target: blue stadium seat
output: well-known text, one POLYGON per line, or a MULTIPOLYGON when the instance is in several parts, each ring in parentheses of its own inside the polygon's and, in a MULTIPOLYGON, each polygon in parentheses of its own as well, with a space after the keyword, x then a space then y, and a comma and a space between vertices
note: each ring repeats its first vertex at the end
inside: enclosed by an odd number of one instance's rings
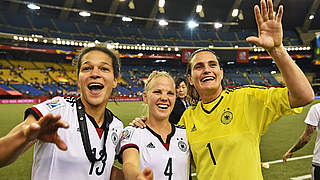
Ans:
POLYGON ((29 92, 29 95, 32 96, 42 96, 46 94, 42 91, 32 86, 23 84, 11 84, 11 86, 20 92, 24 93, 29 92))
POLYGON ((120 28, 122 32, 124 37, 130 37, 132 36, 142 38, 142 37, 139 32, 138 29, 138 28, 122 27, 120 27, 120 28))
POLYGON ((303 45, 301 41, 298 39, 294 39, 290 40, 291 45, 294 46, 298 46, 303 45))
POLYGON ((50 32, 51 35, 49 35, 53 38, 57 38, 66 39, 72 40, 72 36, 69 34, 62 33, 56 32, 50 32))
POLYGON ((246 40, 247 37, 253 36, 257 36, 257 33, 253 32, 245 31, 239 31, 241 32, 237 32, 237 33, 239 40, 246 40))
POLYGON ((57 30, 53 24, 52 23, 50 18, 48 18, 40 16, 30 16, 30 18, 34 27, 38 29, 42 29, 47 28, 49 30, 57 30))
POLYGON ((143 37, 150 39, 161 39, 159 32, 157 29, 150 29, 152 30, 144 29, 140 29, 141 32, 143 37))
POLYGON ((284 31, 284 38, 297 39, 299 39, 298 35, 293 31, 289 30, 288 31, 284 31))
POLYGON ((26 15, 18 14, 13 14, 6 12, 2 12, 3 14, 3 16, 8 24, 12 26, 16 27, 31 28, 31 25, 29 23, 28 18, 27 20, 26 15))
POLYGON ((173 38, 177 40, 181 39, 178 35, 176 31, 172 30, 160 30, 159 32, 161 33, 163 38, 165 39, 169 39, 173 38))
POLYGON ((17 28, 13 28, 0 26, 0 32, 6 33, 19 34, 23 34, 22 30, 21 30, 17 28))
POLYGON ((232 42, 232 46, 236 46, 236 45, 240 47, 251 47, 250 43, 246 42, 232 42))
POLYGON ((196 41, 194 40, 199 40, 198 36, 198 32, 196 31, 188 30, 190 31, 179 31, 180 34, 184 40, 191 40, 196 41))
POLYGON ((167 46, 165 45, 170 46, 174 46, 174 43, 171 41, 157 41, 157 44, 161 46, 167 46))
POLYGON ((94 41, 93 37, 81 35, 80 34, 78 35, 73 35, 73 39, 75 40, 88 41, 94 41))
POLYGON ((99 25, 100 28, 104 35, 112 37, 122 37, 120 33, 120 31, 118 27, 112 27, 101 25, 99 25))
POLYGON ((81 33, 87 34, 91 34, 92 33, 97 35, 101 35, 101 34, 97 28, 97 25, 96 24, 82 23, 78 23, 78 27, 80 28, 81 33))
POLYGON ((0 88, 1 88, 5 90, 14 90, 12 89, 6 85, 4 84, 0 84, 0 88))
POLYGON ((213 42, 214 46, 217 47, 230 47, 230 43, 228 42, 213 42))
POLYGON ((125 38, 118 38, 120 39, 115 39, 112 41, 120 43, 121 44, 137 44, 134 40, 125 38))
POLYGON ((218 36, 219 36, 221 40, 226 41, 237 41, 236 37, 234 32, 218 32, 218 36))
POLYGON ((219 40, 215 32, 209 32, 201 31, 200 30, 199 35, 202 41, 203 40, 210 40, 208 39, 215 40, 219 40))
POLYGON ((175 41, 175 44, 178 46, 186 46, 193 47, 194 46, 192 42, 188 41, 175 41))
POLYGON ((53 20, 55 23, 57 27, 61 32, 74 33, 80 33, 77 29, 74 23, 69 21, 66 21, 57 19, 53 19, 53 20))
POLYGON ((49 37, 48 34, 42 31, 29 29, 25 29, 24 31, 25 33, 23 34, 27 35, 31 35, 29 36, 34 35, 42 35, 44 37, 49 37))
POLYGON ((207 41, 200 41, 202 42, 198 41, 195 41, 193 42, 196 47, 209 47, 209 45, 213 45, 211 42, 207 41))
POLYGON ((149 45, 156 45, 156 43, 152 40, 143 40, 139 39, 141 40, 137 40, 137 44, 141 44, 140 45, 142 44, 149 45))

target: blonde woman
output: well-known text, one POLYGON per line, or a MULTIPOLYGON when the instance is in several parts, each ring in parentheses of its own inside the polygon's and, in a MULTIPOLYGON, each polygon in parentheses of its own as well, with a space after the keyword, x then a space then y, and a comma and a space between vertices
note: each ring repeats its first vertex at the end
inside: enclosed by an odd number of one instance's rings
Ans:
POLYGON ((135 127, 129 127, 125 128, 122 134, 121 149, 124 175, 127 180, 135 179, 137 177, 143 177, 143 170, 146 168, 151 168, 154 174, 154 179, 159 180, 171 180, 180 179, 178 180, 188 179, 189 175, 189 167, 190 155, 186 132, 184 127, 174 125, 169 122, 169 116, 174 106, 176 97, 175 94, 175 83, 171 76, 166 72, 153 71, 150 75, 146 84, 144 93, 143 94, 144 103, 146 103, 148 107, 148 117, 146 123, 146 128, 142 129, 135 127))

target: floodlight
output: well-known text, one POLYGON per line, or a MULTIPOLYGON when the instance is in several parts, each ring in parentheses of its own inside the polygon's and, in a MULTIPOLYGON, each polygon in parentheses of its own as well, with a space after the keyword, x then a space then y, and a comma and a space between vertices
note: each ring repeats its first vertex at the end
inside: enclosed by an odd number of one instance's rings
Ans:
POLYGON ((39 6, 31 3, 27 5, 28 8, 34 10, 39 10, 40 8, 40 6, 39 6))
POLYGON ((124 17, 126 16, 122 17, 122 21, 127 22, 131 22, 132 20, 132 18, 128 17, 124 17))
POLYGON ((87 17, 91 16, 91 13, 90 13, 86 11, 81 11, 80 13, 79 11, 79 15, 83 17, 87 17))
POLYGON ((239 13, 239 9, 233 9, 232 13, 232 17, 237 17, 239 13))
POLYGON ((199 24, 192 20, 188 22, 188 27, 192 29, 199 26, 199 24))
POLYGON ((159 21, 159 25, 163 26, 167 26, 168 24, 169 23, 165 20, 163 19, 159 21))

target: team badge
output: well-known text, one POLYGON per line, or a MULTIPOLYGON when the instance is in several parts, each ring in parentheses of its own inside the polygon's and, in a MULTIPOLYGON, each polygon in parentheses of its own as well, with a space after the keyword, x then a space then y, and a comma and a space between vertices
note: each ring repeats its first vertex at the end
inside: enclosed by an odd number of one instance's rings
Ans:
POLYGON ((46 105, 50 110, 54 109, 63 105, 60 99, 53 99, 49 101, 46 103, 46 105))
POLYGON ((222 114, 221 119, 221 123, 225 124, 226 125, 230 123, 233 119, 233 114, 230 110, 229 112, 230 109, 228 107, 226 111, 225 109, 225 112, 222 114))
POLYGON ((128 130, 130 129, 126 129, 122 131, 121 139, 124 140, 130 140, 134 131, 133 129, 128 130))
POLYGON ((186 152, 188 149, 187 144, 183 141, 179 141, 178 144, 179 149, 183 152, 186 152))
POLYGON ((118 138, 117 133, 113 132, 111 135, 111 138, 114 145, 117 145, 118 141, 118 138))

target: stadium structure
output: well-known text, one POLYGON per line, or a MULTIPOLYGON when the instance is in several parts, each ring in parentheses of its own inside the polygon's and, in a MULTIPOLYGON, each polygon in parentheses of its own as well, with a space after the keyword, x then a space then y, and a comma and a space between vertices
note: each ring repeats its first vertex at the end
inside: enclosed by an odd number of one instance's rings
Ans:
MULTIPOLYGON (((269 87, 279 87, 284 85, 278 70, 271 58, 263 49, 245 41, 247 36, 256 36, 256 25, 253 12, 254 5, 258 4, 259 0, 192 0, 176 1, 154 0, 67 0, 63 1, 41 0, 26 1, 22 0, 1 0, 0 5, 0 103, 23 103, 30 102, 34 103, 56 95, 65 96, 77 96, 76 73, 72 61, 83 47, 98 46, 104 46, 117 50, 120 56, 122 65, 122 76, 115 95, 118 99, 129 100, 139 100, 143 91, 144 81, 151 71, 156 69, 168 71, 175 77, 185 75, 186 63, 189 56, 194 50, 201 48, 209 48, 215 51, 219 57, 224 69, 224 86, 229 87, 235 87, 247 84, 263 85, 269 87)), ((274 0, 275 8, 280 5, 284 6, 285 11, 283 19, 284 36, 283 43, 290 55, 306 74, 315 91, 319 96, 320 88, 320 63, 319 52, 320 40, 316 40, 317 34, 320 30, 320 14, 319 10, 320 0, 292 0, 288 1, 274 0)))

